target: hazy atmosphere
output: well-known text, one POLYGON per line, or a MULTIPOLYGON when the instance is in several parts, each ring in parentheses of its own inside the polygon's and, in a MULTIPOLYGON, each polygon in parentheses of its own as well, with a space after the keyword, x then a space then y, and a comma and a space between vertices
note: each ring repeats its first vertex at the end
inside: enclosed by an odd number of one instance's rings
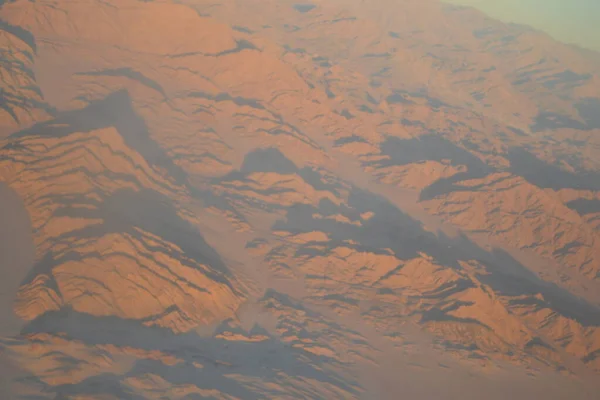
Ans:
POLYGON ((468 400, 598 400, 600 369, 600 54, 565 42, 594 46, 596 2, 511 2, 479 2, 495 19, 474 8, 452 6, 437 0, 90 0, 0 0, 0 400, 257 400, 261 399, 468 400), (553 34, 548 34, 506 21, 527 22, 553 34))
POLYGON ((545 31, 559 40, 568 43, 576 44, 600 52, 600 1, 596 0, 459 0, 446 0, 448 3, 471 6, 479 9, 493 17, 506 21, 530 25, 535 28, 545 31))

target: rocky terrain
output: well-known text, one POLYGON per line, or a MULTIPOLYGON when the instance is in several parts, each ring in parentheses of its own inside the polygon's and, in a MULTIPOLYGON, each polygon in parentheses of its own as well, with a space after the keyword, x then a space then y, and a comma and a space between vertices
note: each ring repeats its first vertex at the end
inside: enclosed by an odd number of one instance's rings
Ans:
POLYGON ((9 399, 241 399, 302 398, 595 399, 599 390, 600 352, 600 55, 560 43, 529 27, 499 23, 474 10, 429 0, 318 0, 302 3, 284 0, 84 0, 0 1, 0 198, 4 206, 0 213, 0 318, 0 386, 9 399))

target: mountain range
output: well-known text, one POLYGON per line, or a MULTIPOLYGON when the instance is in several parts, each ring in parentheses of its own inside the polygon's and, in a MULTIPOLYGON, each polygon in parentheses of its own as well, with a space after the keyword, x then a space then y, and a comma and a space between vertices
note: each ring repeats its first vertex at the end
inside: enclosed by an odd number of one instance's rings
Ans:
POLYGON ((597 399, 600 368, 600 54, 561 43, 532 28, 498 22, 473 9, 429 0, 317 0, 301 3, 285 0, 17 0, 0 2, 0 274, 0 386, 10 399, 336 399, 507 399, 597 399))

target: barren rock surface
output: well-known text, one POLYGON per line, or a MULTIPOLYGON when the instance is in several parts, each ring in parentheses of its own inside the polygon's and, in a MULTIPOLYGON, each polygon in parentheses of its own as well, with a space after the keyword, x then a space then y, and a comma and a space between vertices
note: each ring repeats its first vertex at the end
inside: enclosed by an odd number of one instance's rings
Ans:
POLYGON ((0 1, 0 242, 0 359, 1 387, 11 399, 232 399, 301 398, 596 399, 600 362, 600 58, 528 28, 496 22, 473 10, 430 0, 323 0, 301 3, 285 0, 79 0, 0 1))

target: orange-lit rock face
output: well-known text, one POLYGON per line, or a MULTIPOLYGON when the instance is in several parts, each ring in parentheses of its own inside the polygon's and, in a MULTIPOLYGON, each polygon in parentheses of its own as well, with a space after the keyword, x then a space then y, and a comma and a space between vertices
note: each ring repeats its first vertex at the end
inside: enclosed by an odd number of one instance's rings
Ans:
POLYGON ((558 43, 525 27, 501 24, 474 11, 429 0, 300 2, 267 0, 102 1, 70 2, 17 0, 0 4, 0 180, 14 210, 30 218, 10 218, 20 242, 3 257, 2 310, 11 310, 23 321, 21 333, 1 338, 0 367, 11 372, 1 384, 17 395, 75 399, 170 398, 396 398, 399 392, 410 398, 597 398, 600 351, 600 56, 558 43))
POLYGON ((126 96, 120 94, 67 117, 61 122, 39 125, 13 140, 4 150, 5 158, 2 162, 6 181, 22 197, 31 217, 38 260, 17 295, 15 310, 22 319, 32 320, 47 312, 67 308, 97 316, 116 316, 143 321, 146 325, 166 326, 176 331, 187 331, 200 323, 210 323, 220 316, 230 315, 240 301, 239 294, 228 281, 227 272, 199 257, 203 240, 186 215, 185 208, 177 204, 190 196, 185 187, 177 184, 175 178, 161 172, 147 152, 139 153, 132 147, 136 144, 145 149, 158 149, 151 139, 144 136, 143 125, 125 127, 119 121, 136 118, 126 96), (95 129, 77 131, 82 116, 96 108, 102 108, 107 118, 113 114, 115 124, 95 129))

